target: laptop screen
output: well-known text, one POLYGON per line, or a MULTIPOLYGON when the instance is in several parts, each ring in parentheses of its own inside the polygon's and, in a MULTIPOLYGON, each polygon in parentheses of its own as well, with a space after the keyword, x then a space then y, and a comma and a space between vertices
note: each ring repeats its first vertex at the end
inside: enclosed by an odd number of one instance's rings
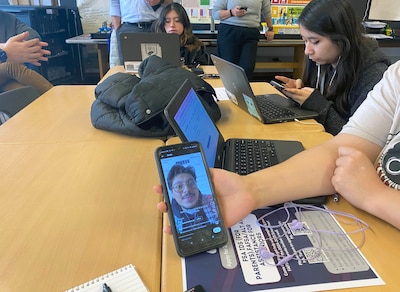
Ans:
POLYGON ((188 141, 197 141, 201 143, 204 150, 207 161, 209 167, 215 167, 216 152, 217 152, 219 136, 220 136, 219 132, 211 118, 209 116, 207 112, 193 88, 190 88, 185 98, 174 116, 174 119, 185 136, 188 141))

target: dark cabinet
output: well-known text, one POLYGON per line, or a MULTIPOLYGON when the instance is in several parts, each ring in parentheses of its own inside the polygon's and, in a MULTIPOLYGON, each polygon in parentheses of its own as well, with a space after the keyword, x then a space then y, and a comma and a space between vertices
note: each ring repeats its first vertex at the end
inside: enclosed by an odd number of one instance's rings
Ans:
POLYGON ((82 29, 79 14, 77 10, 62 7, 44 6, 0 6, 3 11, 15 14, 17 18, 37 31, 41 36, 43 41, 48 42, 48 49, 52 52, 48 58, 48 62, 42 62, 42 66, 33 68, 40 73, 53 84, 64 84, 71 83, 79 74, 79 62, 76 57, 78 53, 74 47, 66 44, 65 40, 74 36, 82 34, 82 29))

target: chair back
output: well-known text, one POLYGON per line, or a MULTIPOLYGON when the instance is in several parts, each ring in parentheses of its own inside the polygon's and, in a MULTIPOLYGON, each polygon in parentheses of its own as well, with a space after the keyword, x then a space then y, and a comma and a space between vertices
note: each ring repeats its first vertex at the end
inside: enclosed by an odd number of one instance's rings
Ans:
POLYGON ((40 93, 34 88, 30 86, 26 86, 14 89, 1 93, 0 94, 0 125, 2 124, 29 104, 33 101, 40 96, 40 93))

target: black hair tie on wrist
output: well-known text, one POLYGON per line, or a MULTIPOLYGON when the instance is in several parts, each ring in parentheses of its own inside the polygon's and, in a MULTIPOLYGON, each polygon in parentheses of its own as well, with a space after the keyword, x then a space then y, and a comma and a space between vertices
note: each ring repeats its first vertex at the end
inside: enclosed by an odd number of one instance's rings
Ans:
POLYGON ((233 14, 231 9, 228 11, 230 12, 230 16, 233 17, 233 14))

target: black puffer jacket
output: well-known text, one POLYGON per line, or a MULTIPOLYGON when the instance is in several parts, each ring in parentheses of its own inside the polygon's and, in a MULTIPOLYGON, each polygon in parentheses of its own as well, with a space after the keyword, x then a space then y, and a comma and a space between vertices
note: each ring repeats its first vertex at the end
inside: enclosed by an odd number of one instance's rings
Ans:
POLYGON ((139 69, 139 74, 141 78, 125 73, 117 73, 109 77, 97 86, 95 90, 96 99, 92 105, 91 112, 91 120, 94 127, 100 129, 112 131, 132 136, 153 137, 158 137, 164 139, 169 135, 174 134, 170 126, 163 113, 165 107, 186 79, 190 80, 194 88, 199 95, 212 119, 215 121, 219 120, 221 116, 220 110, 214 99, 215 93, 214 89, 205 81, 193 73, 185 69, 171 65, 164 60, 156 56, 152 56, 143 61, 139 69))

